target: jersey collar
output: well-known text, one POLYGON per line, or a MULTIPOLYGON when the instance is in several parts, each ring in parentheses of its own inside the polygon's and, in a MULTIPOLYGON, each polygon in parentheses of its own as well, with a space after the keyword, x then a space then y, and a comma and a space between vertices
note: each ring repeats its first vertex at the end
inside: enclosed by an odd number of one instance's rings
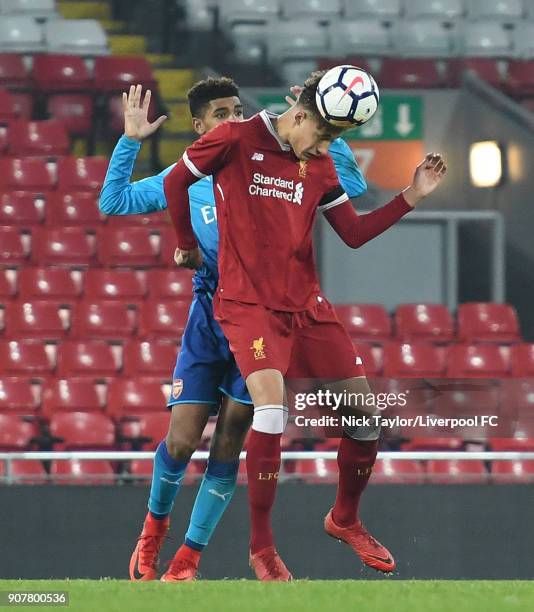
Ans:
POLYGON ((268 130, 272 135, 279 145, 282 151, 291 151, 290 145, 283 142, 278 135, 272 123, 272 119, 279 117, 274 113, 272 113, 264 109, 259 114, 264 123, 268 130))

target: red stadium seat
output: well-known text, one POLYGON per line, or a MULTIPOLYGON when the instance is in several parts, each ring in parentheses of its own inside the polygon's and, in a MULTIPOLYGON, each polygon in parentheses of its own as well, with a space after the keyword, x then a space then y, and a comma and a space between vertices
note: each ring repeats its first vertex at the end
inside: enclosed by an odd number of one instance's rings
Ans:
POLYGON ((38 338, 50 341, 60 340, 65 337, 67 327, 59 312, 59 305, 53 302, 39 301, 31 302, 15 302, 9 305, 6 314, 6 325, 5 336, 9 338, 20 339, 33 339, 38 338))
POLYGON ((519 322, 515 308, 508 304, 486 303, 462 303, 458 308, 458 336, 461 341, 470 342, 486 341, 503 343, 520 341, 520 335, 519 322))
POLYGON ((10 270, 0 270, 0 299, 2 303, 4 303, 12 299, 16 296, 17 292, 17 279, 14 271, 10 270))
POLYGON ((511 357, 512 371, 512 375, 515 377, 534 377, 534 343, 522 343, 512 347, 511 357))
POLYGON ((139 336, 145 338, 164 338, 172 340, 176 340, 180 338, 183 332, 188 317, 190 305, 186 302, 157 302, 146 301, 141 308, 139 328, 139 336))
POLYGON ((62 228, 39 229, 33 233, 32 250, 32 259, 36 265, 53 265, 86 266, 94 263, 95 250, 93 238, 84 228, 72 227, 62 228))
POLYGON ((17 190, 26 191, 34 193, 46 193, 53 189, 55 182, 55 175, 47 166, 46 162, 42 159, 26 158, 18 159, 8 158, 0 159, 0 189, 4 191, 13 190, 17 190))
POLYGON ((104 407, 96 386, 93 381, 83 378, 71 378, 67 379, 56 379, 48 383, 43 391, 42 412, 43 416, 49 418, 53 415, 62 412, 102 412, 104 407))
POLYGON ((9 225, 30 226, 37 225, 43 222, 44 218, 44 208, 39 203, 33 195, 20 192, 0 193, 0 225, 5 226, 9 225))
POLYGON ((534 70, 534 62, 531 60, 527 61, 521 60, 511 60, 508 65, 508 76, 506 85, 508 90, 512 95, 517 97, 534 95, 534 78, 533 74, 534 70))
POLYGON ((33 425, 25 421, 18 416, 10 414, 4 414, 0 413, 0 451, 19 451, 30 450, 31 443, 36 433, 33 425))
POLYGON ((24 238, 21 228, 6 226, 0 226, 0 266, 17 266, 26 263, 29 255, 29 250, 24 238))
POLYGON ((12 96, 7 89, 0 87, 0 124, 4 124, 14 120, 17 116, 17 110, 14 98, 12 96))
POLYGON ((86 272, 84 286, 84 293, 86 298, 92 300, 119 300, 130 303, 137 303, 142 301, 146 294, 146 285, 145 280, 141 273, 137 273, 131 270, 97 270, 93 269, 86 272))
POLYGON ((98 246, 98 259, 102 265, 113 266, 153 266, 159 264, 159 239, 147 228, 131 227, 127 229, 106 228, 100 231, 98 246))
POLYGON ((318 70, 327 70, 336 65, 342 65, 346 64, 359 67, 365 71, 373 74, 378 80, 378 75, 375 70, 372 69, 367 58, 350 56, 352 57, 332 58, 318 58, 318 70))
POLYGON ((22 90, 31 88, 32 84, 31 80, 24 62, 24 58, 22 54, 16 54, 0 53, 0 85, 13 90, 22 90))
POLYGON ((53 460, 51 467, 51 478, 53 483, 59 485, 95 485, 114 484, 115 476, 110 463, 104 460, 83 460, 73 459, 71 460, 53 460))
POLYGON ((9 129, 9 150, 11 155, 18 156, 62 156, 69 154, 70 144, 69 138, 65 128, 61 122, 56 120, 32 121, 28 121, 22 119, 11 122, 9 129))
POLYGON ((76 376, 99 378, 113 377, 117 376, 121 368, 121 359, 108 343, 100 341, 90 341, 84 342, 66 341, 61 343, 58 349, 58 375, 62 377, 68 378, 76 376))
POLYGON ((192 277, 190 272, 186 270, 174 269, 169 269, 159 270, 155 269, 147 272, 147 283, 150 298, 158 301, 167 300, 183 300, 190 301, 192 294, 192 277))
POLYGON ((79 225, 88 228, 97 228, 104 222, 104 216, 99 212, 98 198, 96 194, 91 192, 62 192, 64 193, 51 194, 47 196, 46 215, 46 224, 50 227, 61 227, 73 225, 79 225))
POLYGON ((33 79, 38 90, 43 93, 74 92, 90 91, 92 88, 92 79, 88 68, 83 58, 75 55, 49 54, 39 54, 34 56, 33 65, 33 79))
POLYGON ((492 451, 501 452, 499 451, 534 452, 534 438, 530 439, 526 438, 492 438, 489 442, 492 451))
POLYGON ((460 344, 452 346, 449 350, 448 357, 447 377, 451 378, 500 378, 508 376, 509 372, 509 362, 505 349, 496 345, 479 345, 460 344))
POLYGON ((10 413, 22 416, 34 416, 39 407, 40 399, 36 387, 32 384, 30 380, 19 377, 4 377, 0 378, 0 413, 10 413))
POLYGON ((81 294, 81 283, 76 273, 66 269, 50 268, 35 268, 25 267, 20 270, 18 277, 19 299, 27 301, 39 299, 70 303, 76 300, 81 294))
POLYGON ((374 465, 371 478, 371 483, 376 484, 418 484, 423 482, 424 476, 424 470, 422 466, 418 461, 401 459, 397 460, 387 459, 379 459, 374 465))
POLYGON ((47 104, 47 113, 52 119, 60 121, 63 124, 69 135, 76 136, 87 136, 93 131, 93 118, 94 106, 92 98, 88 95, 76 94, 62 94, 49 97, 47 104))
POLYGON ((534 460, 513 461, 507 460, 497 460, 492 462, 491 473, 491 478, 494 483, 505 484, 510 483, 510 484, 534 482, 534 460))
POLYGON ((135 312, 129 309, 128 304, 124 302, 103 301, 97 302, 82 301, 75 306, 72 314, 71 337, 79 339, 103 339, 120 341, 131 337, 135 332, 135 312))
POLYGON ((482 483, 486 482, 489 477, 483 462, 479 460, 430 460, 427 464, 427 473, 428 481, 433 483, 454 484, 482 483))
POLYGON ((158 231, 167 229, 170 224, 170 219, 167 211, 165 210, 160 212, 155 212, 143 215, 144 214, 118 215, 110 215, 106 217, 107 225, 110 227, 118 226, 123 228, 126 226, 138 226, 147 227, 158 231))
POLYGON ((45 345, 40 342, 25 340, 14 340, 10 341, 2 340, 0 343, 0 364, 2 364, 2 374, 6 376, 21 376, 41 379, 49 377, 54 369, 54 363, 52 358, 47 351, 45 345))
POLYGON ((63 191, 74 192, 84 191, 99 192, 104 181, 109 162, 106 158, 100 157, 68 157, 58 161, 58 189, 63 191))
POLYGON ((338 468, 336 459, 310 459, 306 460, 297 460, 295 463, 294 475, 304 480, 304 482, 312 484, 328 484, 337 483, 338 479, 338 468))
POLYGON ((63 441, 57 443, 56 450, 62 450, 85 449, 89 450, 110 449, 115 445, 115 427, 112 421, 106 415, 92 412, 58 412, 51 415, 49 427, 50 433, 53 437, 59 438, 63 441))
POLYGON ((23 119, 30 120, 32 116, 33 112, 33 96, 30 94, 16 92, 11 93, 15 106, 15 110, 18 117, 23 119))
MULTIPOLYGON (((44 484, 48 481, 48 476, 41 462, 39 461, 22 460, 11 460, 10 465, 10 474, 13 484, 29 484, 33 485, 44 484)), ((2 477, 7 478, 6 469, 4 462, 0 462, 0 481, 2 477)))
POLYGON ((383 351, 381 347, 374 346, 364 343, 357 342, 355 345, 355 349, 358 355, 362 360, 366 375, 371 378, 381 376, 383 372, 383 351))
POLYGON ((126 56, 104 56, 96 58, 94 70, 95 87, 99 92, 110 93, 127 91, 130 85, 142 84, 144 90, 151 89, 154 95, 157 83, 153 74, 151 66, 147 59, 137 56, 130 57, 126 56))
POLYGON ((137 447, 141 447, 145 450, 155 450, 161 441, 166 438, 169 426, 170 419, 170 415, 169 411, 161 410, 162 411, 138 414, 123 422, 120 427, 123 441, 130 442, 137 447))
POLYGON ((111 416, 117 419, 138 414, 165 411, 168 398, 163 392, 161 383, 153 380, 140 379, 116 380, 110 385, 107 400, 107 413, 111 416))
POLYGON ((446 349, 442 347, 437 347, 429 343, 420 342, 418 343, 401 343, 393 342, 385 346, 384 351, 384 376, 390 378, 411 378, 428 377, 439 378, 444 377, 446 368, 446 349))
POLYGON ((0 155, 4 155, 8 147, 8 130, 6 126, 0 124, 0 155))
POLYGON ((502 87, 502 77, 499 70, 498 64, 498 60, 491 58, 463 58, 459 59, 450 60, 447 65, 447 85, 454 87, 460 87, 464 72, 470 72, 474 74, 482 80, 497 88, 502 87))
POLYGON ((401 446, 401 451, 412 451, 416 452, 423 451, 449 451, 462 450, 464 445, 463 441, 459 438, 455 437, 445 437, 441 438, 437 437, 426 437, 422 438, 414 438, 408 442, 403 443, 401 446))
POLYGON ((391 338, 391 321, 387 312, 383 306, 376 304, 363 304, 361 305, 336 305, 335 310, 341 322, 352 337, 360 340, 375 341, 380 342, 391 338))
POLYGON ((439 87, 443 87, 443 80, 438 70, 436 61, 432 59, 406 58, 398 59, 394 58, 384 59, 380 75, 380 82, 382 87, 391 88, 422 88, 426 89, 439 87))
POLYGON ((138 377, 145 377, 160 378, 163 380, 170 380, 172 375, 179 350, 175 342, 154 341, 148 342, 139 342, 135 341, 127 344, 124 349, 124 374, 129 377, 133 378, 138 377))
POLYGON ((452 340, 454 335, 454 324, 453 319, 446 306, 438 304, 404 304, 397 307, 395 314, 395 334, 397 338, 404 341, 423 340, 427 340, 435 342, 447 342, 452 340))
POLYGON ((132 478, 138 481, 151 481, 153 472, 153 460, 149 459, 142 459, 140 460, 133 460, 130 465, 130 469, 129 472, 132 478))

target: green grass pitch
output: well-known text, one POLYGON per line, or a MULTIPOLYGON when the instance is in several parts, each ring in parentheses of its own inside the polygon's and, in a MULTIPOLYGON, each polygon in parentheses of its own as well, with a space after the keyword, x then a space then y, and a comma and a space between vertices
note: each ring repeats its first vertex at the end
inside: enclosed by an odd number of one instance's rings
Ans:
MULTIPOLYGON (((0 591, 41 591, 61 590, 69 592, 70 602, 69 607, 53 608, 81 612, 168 612, 314 612, 342 612, 346 611, 367 612, 505 612, 510 611, 525 612, 534 610, 534 582, 516 581, 318 581, 298 580, 288 584, 264 584, 248 580, 199 581, 187 584, 139 583, 117 580, 54 580, 28 581, 0 580, 0 591)), ((31 609, 26 606, 16 606, 17 609, 31 609)))

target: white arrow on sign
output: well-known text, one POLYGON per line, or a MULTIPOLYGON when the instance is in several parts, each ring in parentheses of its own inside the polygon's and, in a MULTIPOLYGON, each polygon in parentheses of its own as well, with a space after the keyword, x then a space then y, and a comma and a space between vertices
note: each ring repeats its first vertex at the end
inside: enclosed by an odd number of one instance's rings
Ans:
POLYGON ((410 114, 411 108, 409 104, 404 103, 398 105, 398 119, 394 129, 402 136, 405 137, 415 128, 415 124, 411 123, 410 118, 410 114))

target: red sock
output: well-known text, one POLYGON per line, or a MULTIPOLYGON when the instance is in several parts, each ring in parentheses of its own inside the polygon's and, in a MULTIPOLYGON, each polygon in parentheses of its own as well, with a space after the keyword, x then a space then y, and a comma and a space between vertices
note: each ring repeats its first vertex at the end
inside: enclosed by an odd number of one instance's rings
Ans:
POLYGON ((337 493, 333 513, 333 520, 339 527, 347 527, 357 522, 360 498, 368 482, 377 455, 378 441, 360 441, 345 437, 341 439, 338 451, 337 460, 339 471, 339 477, 337 493))
POLYGON ((269 434, 251 430, 247 448, 246 466, 247 470, 249 502, 251 521, 251 529, 250 550, 253 554, 266 547, 273 545, 273 539, 271 521, 271 512, 274 504, 279 471, 281 462, 280 455, 280 444, 281 434, 269 434))

